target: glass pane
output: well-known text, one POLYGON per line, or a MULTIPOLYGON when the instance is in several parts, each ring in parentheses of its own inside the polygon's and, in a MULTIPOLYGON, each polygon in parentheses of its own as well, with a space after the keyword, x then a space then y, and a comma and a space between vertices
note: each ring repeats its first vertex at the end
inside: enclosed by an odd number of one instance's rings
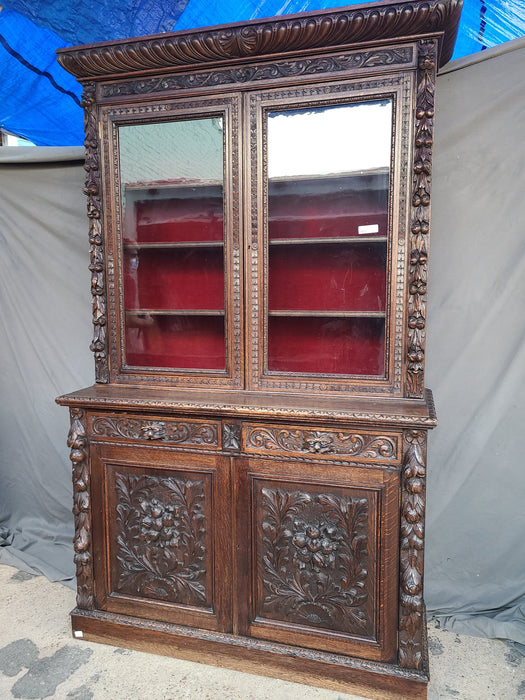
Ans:
POLYGON ((123 219, 125 333, 126 365, 143 367, 225 370, 224 226, 223 209, 223 118, 206 118, 162 123, 121 126, 119 132, 121 187, 123 219))
POLYGON ((385 332, 388 201, 391 152, 392 104, 390 99, 307 109, 269 112, 268 117, 268 322, 268 370, 299 373, 384 376, 385 371, 385 332))

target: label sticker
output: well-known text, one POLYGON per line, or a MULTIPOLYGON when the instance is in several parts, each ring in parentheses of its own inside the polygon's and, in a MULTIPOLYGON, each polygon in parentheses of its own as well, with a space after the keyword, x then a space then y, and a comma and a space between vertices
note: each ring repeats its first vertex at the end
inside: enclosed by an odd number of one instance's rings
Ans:
POLYGON ((358 226, 358 235, 369 234, 378 233, 379 231, 379 225, 377 224, 372 224, 370 225, 364 225, 358 226))

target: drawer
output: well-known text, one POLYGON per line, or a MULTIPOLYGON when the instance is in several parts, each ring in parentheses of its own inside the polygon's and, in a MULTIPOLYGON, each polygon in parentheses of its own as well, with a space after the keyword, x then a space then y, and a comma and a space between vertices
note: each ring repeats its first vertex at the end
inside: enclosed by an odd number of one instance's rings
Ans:
POLYGON ((401 460, 401 442, 400 435, 394 432, 353 431, 340 428, 306 427, 244 423, 242 432, 243 450, 246 454, 275 455, 298 458, 313 458, 332 461, 337 460, 399 464, 401 460))
POLYGON ((221 439, 220 422, 212 420, 196 420, 184 418, 148 416, 127 414, 91 414, 88 423, 88 433, 91 440, 98 441, 152 443, 171 445, 177 445, 183 447, 197 447, 202 449, 221 450, 221 439))

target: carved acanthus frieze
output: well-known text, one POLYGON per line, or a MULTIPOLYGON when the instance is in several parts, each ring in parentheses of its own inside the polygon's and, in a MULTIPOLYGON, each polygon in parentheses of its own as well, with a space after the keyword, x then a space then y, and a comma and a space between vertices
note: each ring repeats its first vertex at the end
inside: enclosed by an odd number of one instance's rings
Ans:
POLYGON ((370 635, 374 627, 368 609, 369 598, 368 551, 368 519, 369 505, 366 498, 275 488, 262 488, 260 496, 261 516, 258 534, 258 576, 262 589, 259 616, 359 635, 370 635))
POLYGON ((206 580, 206 542, 205 489, 203 480, 172 477, 141 476, 116 472, 114 481, 117 500, 115 524, 116 532, 115 558, 117 569, 116 590, 121 593, 177 603, 202 606, 207 601, 206 580))
POLYGON ((398 455, 398 438, 394 435, 389 436, 369 434, 347 433, 339 431, 306 430, 298 428, 291 428, 247 426, 245 444, 247 452, 269 453, 293 453, 340 457, 352 457, 368 460, 397 461, 398 455))
POLYGON ((417 670, 422 668, 424 664, 423 640, 426 632, 423 628, 424 617, 423 584, 424 519, 425 515, 425 479, 426 475, 425 460, 426 434, 420 431, 406 431, 405 436, 405 451, 402 472, 402 487, 400 549, 400 610, 399 633, 399 662, 402 667, 417 670))
POLYGON ((409 46, 392 48, 380 48, 328 57, 317 57, 269 63, 254 64, 238 68, 218 69, 214 71, 196 72, 136 80, 129 80, 101 86, 101 94, 103 98, 109 98, 168 92, 191 88, 214 88, 218 86, 241 84, 248 82, 262 82, 282 78, 298 78, 302 76, 312 76, 325 73, 335 73, 358 68, 371 68, 379 66, 403 66, 413 61, 413 48, 409 46))
POLYGON ((140 418, 126 418, 103 416, 93 416, 91 420, 91 429, 93 437, 118 438, 164 442, 178 444, 187 444, 205 446, 218 446, 218 424, 186 421, 160 420, 147 420, 140 418))
POLYGON ((88 441, 86 431, 84 410, 77 408, 70 408, 71 425, 67 443, 70 450, 70 457, 73 468, 73 512, 75 520, 74 559, 76 566, 77 588, 77 608, 92 609, 94 604, 92 534, 90 503, 90 476, 88 454, 88 441))

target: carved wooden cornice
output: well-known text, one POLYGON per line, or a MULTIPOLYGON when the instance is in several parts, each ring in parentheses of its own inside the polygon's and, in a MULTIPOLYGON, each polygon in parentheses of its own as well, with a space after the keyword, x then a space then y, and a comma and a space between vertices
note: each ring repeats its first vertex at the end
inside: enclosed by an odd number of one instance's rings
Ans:
POLYGON ((414 0, 362 5, 311 14, 304 13, 204 29, 162 34, 154 36, 59 50, 58 61, 68 71, 80 79, 125 75, 138 71, 154 71, 227 62, 238 59, 246 60, 253 57, 285 55, 318 48, 339 48, 379 41, 409 38, 420 34, 442 35, 440 66, 450 59, 455 41, 463 0, 414 0))

